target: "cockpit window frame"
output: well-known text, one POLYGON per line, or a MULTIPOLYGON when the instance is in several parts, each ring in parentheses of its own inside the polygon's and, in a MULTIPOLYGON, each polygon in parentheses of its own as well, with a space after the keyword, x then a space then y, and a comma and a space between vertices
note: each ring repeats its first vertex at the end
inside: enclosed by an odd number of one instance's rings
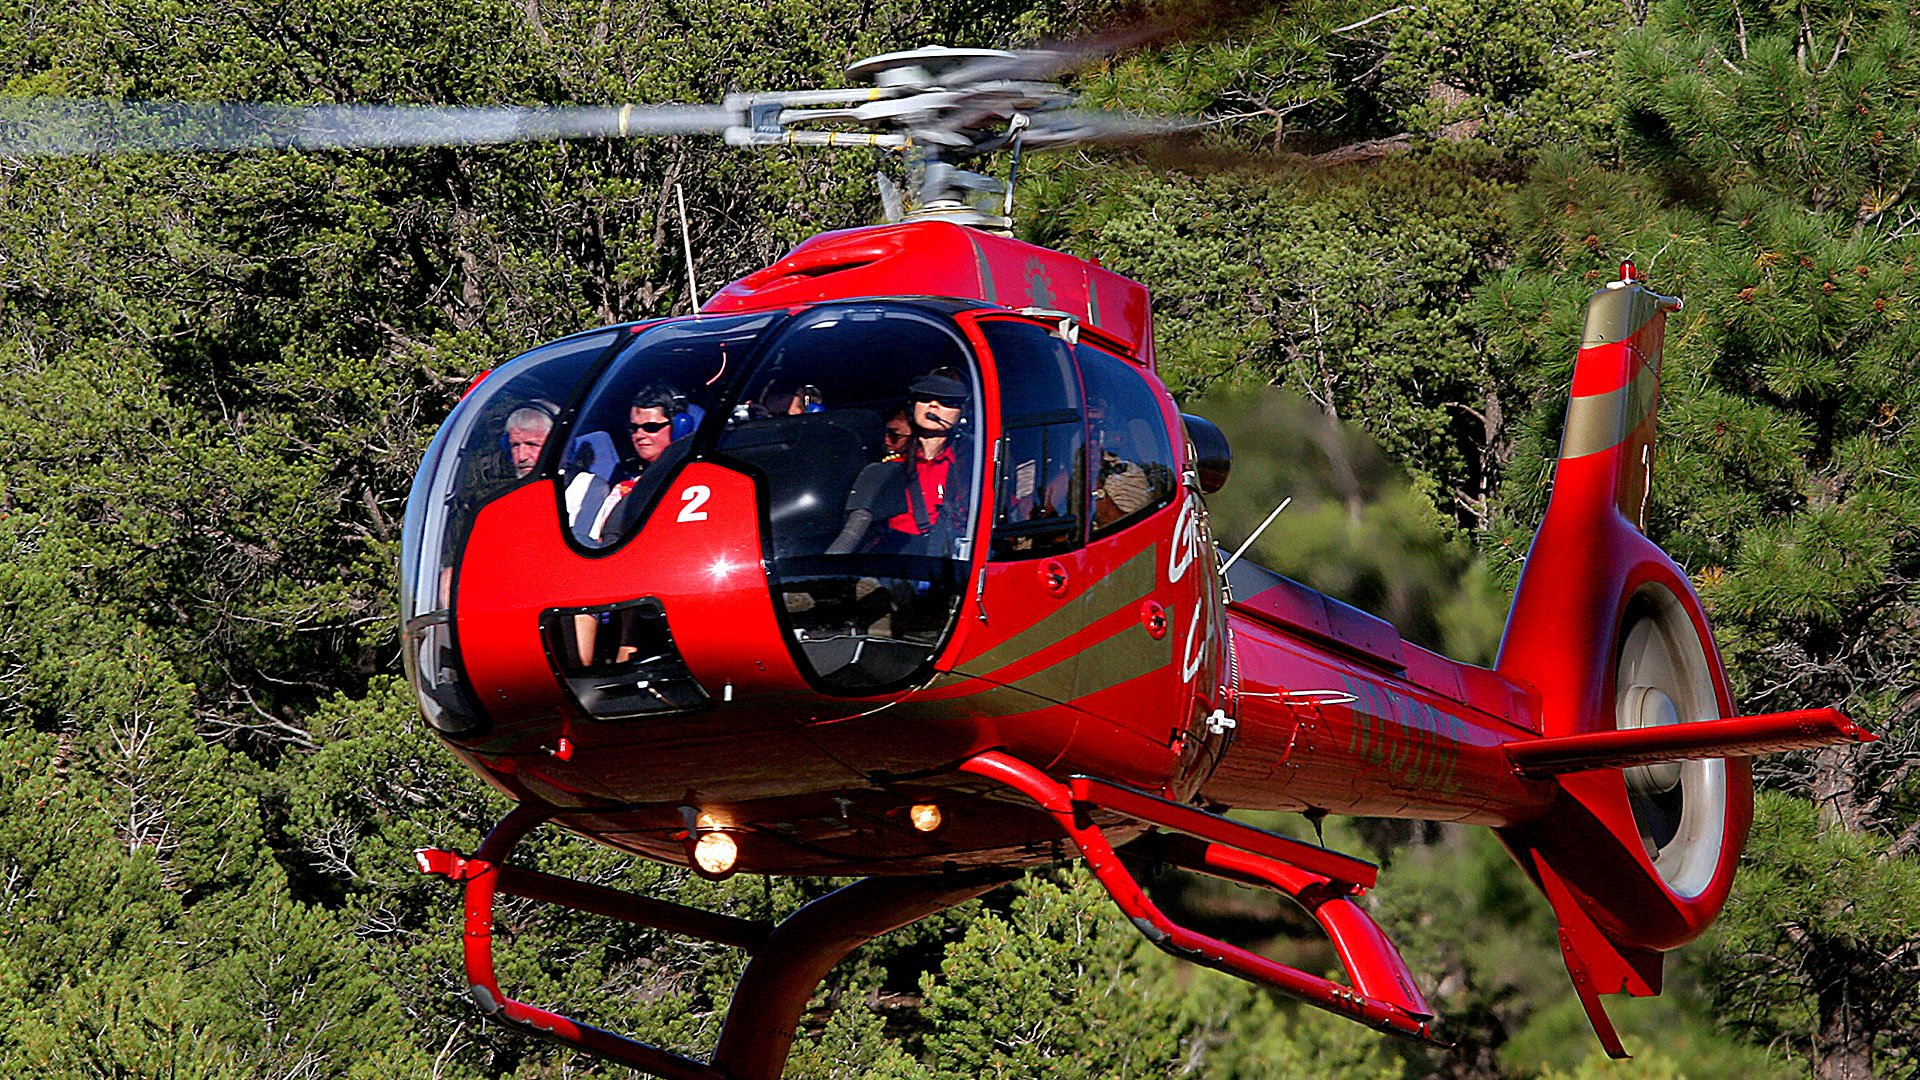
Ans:
MULTIPOLYGON (((467 539, 448 536, 456 523, 447 508, 454 499, 467 448, 495 398, 523 375, 514 368, 533 366, 530 359, 547 354, 573 355, 564 348, 602 336, 608 339, 597 355, 588 356, 575 380, 590 385, 622 344, 620 333, 628 327, 617 324, 569 335, 525 350, 475 379, 442 422, 417 468, 402 529, 400 607, 403 660, 410 683, 431 726, 446 738, 478 738, 490 729, 492 720, 483 703, 474 695, 461 658, 458 600, 467 539), (429 643, 421 634, 444 638, 434 651, 450 653, 458 664, 457 678, 433 687, 458 700, 449 703, 427 688, 415 649, 429 643), (436 717, 452 713, 456 706, 470 721, 457 727, 443 724, 436 717), (431 603, 421 606, 422 588, 434 593, 431 603)), ((561 410, 532 469, 471 508, 471 517, 504 495, 545 479, 552 448, 560 442, 567 411, 561 410)))
POLYGON ((1085 462, 1070 463, 1067 474, 1069 513, 1053 527, 1031 521, 1004 527, 1000 519, 1005 508, 1000 505, 1002 471, 1016 467, 1004 458, 1011 450, 1014 432, 1042 432, 1043 446, 1052 447, 1054 433, 1066 428, 1077 432, 1078 438, 1069 442, 1069 453, 1084 454, 1087 443, 1084 386, 1074 348, 1078 327, 1067 315, 994 309, 975 312, 969 321, 993 367, 996 394, 992 420, 995 471, 982 482, 993 489, 993 521, 984 523, 987 531, 982 540, 990 563, 1007 563, 1059 556, 1080 550, 1087 542, 1087 522, 1082 509, 1085 462), (996 348, 987 328, 998 325, 1027 326, 1059 342, 1072 382, 1068 400, 1055 409, 1012 412, 1020 405, 1010 402, 1003 349, 996 348), (1050 535, 1054 541, 1038 543, 1029 549, 1013 550, 1006 545, 1025 539, 1045 541, 1050 535))
MULTIPOLYGON (((613 350, 575 392, 554 431, 562 437, 550 441, 564 447, 576 439, 581 410, 601 391, 603 382, 622 364, 638 358, 638 351, 649 347, 648 336, 661 329, 713 324, 744 324, 760 318, 767 321, 738 359, 737 371, 722 370, 715 380, 718 386, 710 407, 702 405, 703 416, 685 440, 686 447, 647 488, 642 503, 623 513, 640 522, 648 520, 681 471, 694 462, 710 459, 718 425, 716 419, 730 409, 737 384, 746 371, 750 370, 769 341, 779 336, 795 312, 786 310, 762 310, 696 315, 654 320, 631 327, 634 339, 613 350)), ((587 544, 579 538, 567 516, 567 476, 559 469, 558 450, 548 446, 555 459, 542 458, 543 478, 554 481, 555 510, 566 524, 562 529, 563 540, 572 552, 588 559, 608 558, 623 550, 640 529, 604 544, 587 544)), ((617 448, 621 432, 609 432, 617 448)))
MULTIPOLYGON (((1133 412, 1134 422, 1146 425, 1148 446, 1138 446, 1139 432, 1134 432, 1134 455, 1124 461, 1141 471, 1149 497, 1141 506, 1103 523, 1097 504, 1105 485, 1105 462, 1089 460, 1087 527, 1090 546, 1123 534, 1151 519, 1179 500, 1182 489, 1184 438, 1175 436, 1181 429, 1168 421, 1169 394, 1151 371, 1125 355, 1084 339, 1074 347, 1075 363, 1087 396, 1086 426, 1089 448, 1100 443, 1091 406, 1100 394, 1140 395, 1152 407, 1133 412), (1103 388, 1097 384, 1110 379, 1116 381, 1103 388)), ((1124 400, 1108 401, 1109 407, 1120 408, 1124 400)))

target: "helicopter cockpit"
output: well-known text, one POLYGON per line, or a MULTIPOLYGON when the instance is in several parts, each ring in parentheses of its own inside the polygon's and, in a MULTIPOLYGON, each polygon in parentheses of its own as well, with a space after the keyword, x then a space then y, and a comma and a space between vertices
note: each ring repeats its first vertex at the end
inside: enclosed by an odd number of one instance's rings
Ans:
POLYGON ((875 693, 903 684, 928 663, 943 641, 968 577, 979 486, 979 380, 970 350, 954 325, 936 313, 902 305, 829 305, 801 313, 780 330, 745 375, 724 422, 715 430, 714 461, 738 463, 763 481, 768 574, 777 606, 812 675, 826 689, 841 693, 875 693), (904 416, 912 433, 900 451, 888 451, 887 422, 904 416))
POLYGON ((974 355, 946 303, 868 301, 615 327, 570 337, 523 354, 488 375, 456 406, 423 460, 409 503, 403 548, 403 596, 408 666, 428 719, 444 734, 461 738, 485 732, 490 720, 470 677, 461 576, 477 546, 515 544, 527 607, 540 624, 546 661, 584 713, 602 720, 704 709, 711 699, 684 666, 671 629, 700 598, 666 595, 648 569, 692 552, 656 549, 642 538, 653 521, 704 522, 704 486, 689 487, 663 511, 661 499, 695 461, 752 477, 758 521, 741 514, 727 528, 756 534, 775 613, 806 681, 834 694, 861 695, 902 687, 924 672, 948 634, 968 579, 980 493, 980 376, 974 355), (538 582, 558 579, 577 595, 544 594, 538 582))

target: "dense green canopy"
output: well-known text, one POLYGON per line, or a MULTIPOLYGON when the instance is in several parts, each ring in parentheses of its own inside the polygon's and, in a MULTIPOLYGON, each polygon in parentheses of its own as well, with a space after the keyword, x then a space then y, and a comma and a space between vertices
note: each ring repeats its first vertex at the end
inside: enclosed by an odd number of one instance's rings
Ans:
MULTIPOLYGON (((1579 0, 1175 5, 1078 0, 740 2, 80 0, 0 6, 0 96, 465 105, 715 101, 730 89, 832 84, 855 58, 914 45, 1025 43, 1137 16, 1179 14, 1189 31, 1076 75, 1090 101, 1210 117, 1197 146, 1037 161, 1023 186, 1020 231, 1149 283, 1167 382, 1230 428, 1240 459, 1215 525, 1236 542, 1284 495, 1298 500, 1254 553, 1284 571, 1391 616, 1415 639, 1485 661, 1546 492, 1584 296, 1629 258, 1688 303, 1669 328, 1652 525, 1706 599, 1746 711, 1835 703, 1887 737, 1877 747, 1771 761, 1746 868, 1720 928, 1674 963, 1668 998, 1619 1010, 1646 1076, 1920 1075, 1920 322, 1920 40, 1909 4, 1579 0)), ((394 571, 401 506, 420 450, 471 375, 538 341, 602 323, 688 309, 670 198, 683 187, 706 292, 815 232, 875 218, 871 160, 820 154, 761 155, 678 138, 492 148, 0 160, 0 820, 0 1075, 62 1077, 512 1077, 625 1074, 482 1024, 461 992, 456 895, 414 874, 412 848, 468 848, 504 808, 425 731, 398 672, 394 571)), ((1057 869, 867 948, 831 979, 797 1046, 791 1075, 808 1077, 1597 1075, 1542 903, 1485 835, 1385 822, 1329 823, 1330 839, 1386 862, 1373 911, 1403 945, 1459 1051, 1418 1051, 1152 952, 1079 870, 1057 869)), ((604 921, 512 904, 502 975, 525 996, 696 1054, 710 1048, 739 958, 604 921)), ((550 836, 527 851, 534 866, 757 917, 790 911, 828 883, 703 880, 550 836)), ((1165 899, 1308 968, 1333 962, 1299 915, 1237 890, 1167 884, 1165 899)))

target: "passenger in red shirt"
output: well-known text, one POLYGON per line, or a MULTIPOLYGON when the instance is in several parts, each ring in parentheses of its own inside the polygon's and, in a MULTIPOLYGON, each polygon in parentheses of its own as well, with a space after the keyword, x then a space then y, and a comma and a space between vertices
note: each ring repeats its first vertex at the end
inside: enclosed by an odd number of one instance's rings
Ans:
POLYGON ((951 368, 939 368, 917 379, 909 388, 909 419, 913 433, 901 460, 884 460, 863 470, 849 495, 847 524, 826 552, 833 555, 861 551, 951 556, 955 538, 964 535, 966 464, 962 457, 963 442, 957 439, 970 393, 967 383, 951 368), (873 536, 868 535, 876 518, 887 527, 873 536), (950 490, 957 498, 948 504, 950 490))

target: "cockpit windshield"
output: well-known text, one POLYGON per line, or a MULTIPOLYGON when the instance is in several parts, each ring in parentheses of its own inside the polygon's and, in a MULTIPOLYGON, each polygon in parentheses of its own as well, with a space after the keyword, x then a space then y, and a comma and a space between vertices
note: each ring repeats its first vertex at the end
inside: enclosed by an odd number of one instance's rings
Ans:
POLYGON ((617 328, 570 337, 523 354, 491 373, 459 403, 431 444, 421 464, 407 505, 402 554, 402 616, 406 637, 405 662, 428 721, 450 735, 480 728, 483 716, 466 691, 453 638, 452 601, 459 558, 480 509, 502 495, 539 478, 541 461, 548 457, 563 404, 603 358, 633 336, 627 329, 617 328))
POLYGON ((589 548, 611 547, 637 528, 665 479, 691 451, 696 433, 724 396, 760 337, 783 313, 763 314, 666 323, 643 330, 606 370, 579 408, 560 467, 570 531, 576 541, 589 548))
POLYGON ((784 328, 746 375, 717 444, 718 452, 758 472, 766 485, 771 580, 777 607, 815 679, 828 689, 849 693, 876 692, 908 680, 933 658, 964 593, 978 501, 980 390, 971 354, 949 322, 898 304, 825 305, 800 315, 784 328))

